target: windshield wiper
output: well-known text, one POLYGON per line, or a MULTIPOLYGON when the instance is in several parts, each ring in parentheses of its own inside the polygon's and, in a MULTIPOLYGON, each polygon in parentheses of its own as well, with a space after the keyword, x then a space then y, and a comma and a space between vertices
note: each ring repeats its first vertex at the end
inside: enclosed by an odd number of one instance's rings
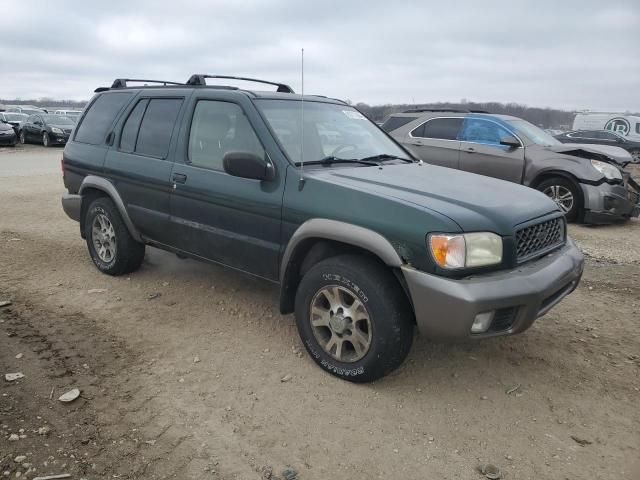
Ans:
POLYGON ((366 159, 358 159, 352 158, 350 159, 340 158, 333 156, 327 156, 320 160, 314 160, 302 162, 296 162, 295 164, 296 166, 307 165, 327 165, 345 163, 354 163, 363 164, 369 166, 379 166, 379 163, 366 159))
POLYGON ((409 159, 403 158, 398 156, 387 154, 379 154, 359 159, 362 161, 380 161, 391 160, 395 159, 410 163, 414 163, 416 161, 409 159))

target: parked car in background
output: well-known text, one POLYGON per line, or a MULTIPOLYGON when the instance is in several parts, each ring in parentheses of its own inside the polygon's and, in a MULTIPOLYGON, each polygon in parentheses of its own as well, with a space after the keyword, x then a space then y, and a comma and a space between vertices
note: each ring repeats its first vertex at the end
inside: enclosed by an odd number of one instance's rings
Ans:
POLYGON ((27 105, 22 106, 11 106, 6 109, 6 113, 7 112, 21 113, 29 115, 40 113, 48 113, 43 109, 35 106, 27 105))
POLYGON ((559 129, 545 129, 543 130, 553 136, 558 135, 564 133, 564 131, 559 129))
POLYGON ((56 110, 53 114, 65 116, 69 118, 76 124, 78 120, 82 113, 82 111, 80 110, 56 110))
POLYGON ((0 112, 0 121, 10 124, 13 128, 16 134, 18 136, 23 124, 29 116, 27 114, 12 112, 0 112))
POLYGON ((625 220, 640 213, 639 199, 640 187, 620 166, 631 158, 627 152, 609 147, 579 144, 565 145, 529 122, 513 116, 443 111, 424 110, 392 115, 382 128, 388 130, 388 124, 398 124, 407 119, 410 121, 388 133, 414 154, 426 162, 520 183, 541 191, 554 200, 566 215, 569 221, 583 221, 587 223, 603 223, 625 220))
POLYGON ((20 134, 20 142, 24 144, 32 142, 42 143, 46 147, 56 144, 66 144, 75 125, 73 121, 64 116, 51 114, 35 114, 28 117, 22 127, 20 134))
POLYGON ((621 113, 585 112, 578 112, 574 119, 572 130, 608 130, 619 134, 633 141, 640 141, 640 117, 621 113))
POLYGON ((640 163, 640 139, 636 141, 632 140, 631 137, 625 137, 612 131, 606 130, 580 130, 562 133, 554 137, 562 143, 576 143, 606 145, 622 148, 630 153, 634 163, 640 163))
POLYGON ((17 136, 12 126, 8 123, 0 122, 0 146, 14 146, 17 142, 17 136))

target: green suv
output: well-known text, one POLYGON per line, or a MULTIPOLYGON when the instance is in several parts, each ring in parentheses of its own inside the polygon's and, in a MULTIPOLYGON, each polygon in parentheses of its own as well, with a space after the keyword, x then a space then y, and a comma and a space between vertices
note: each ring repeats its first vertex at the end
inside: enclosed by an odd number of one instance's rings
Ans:
POLYGON ((540 192, 509 182, 426 164, 417 159, 357 110, 341 101, 320 96, 297 96, 288 85, 242 78, 193 74, 187 83, 160 82, 159 86, 130 86, 131 80, 117 79, 111 87, 97 89, 65 148, 63 158, 65 193, 62 200, 64 211, 77 222, 96 268, 109 275, 122 275, 140 267, 147 245, 173 252, 180 256, 218 263, 280 285, 280 312, 294 313, 301 338, 312 359, 329 373, 353 382, 368 382, 386 375, 401 364, 411 348, 415 326, 426 337, 437 340, 479 339, 522 332, 577 287, 583 271, 583 256, 566 234, 565 218, 555 203, 540 192), (247 90, 225 85, 207 85, 208 78, 223 84, 229 78, 275 87, 275 92, 247 90))

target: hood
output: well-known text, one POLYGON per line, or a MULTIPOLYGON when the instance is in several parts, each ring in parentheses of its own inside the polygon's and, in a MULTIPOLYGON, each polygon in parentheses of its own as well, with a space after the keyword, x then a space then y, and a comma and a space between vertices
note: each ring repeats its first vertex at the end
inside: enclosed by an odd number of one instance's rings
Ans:
POLYGON ((491 231, 505 236, 513 234, 515 225, 558 211, 556 204, 542 193, 521 185, 489 177, 432 165, 416 164, 385 165, 381 168, 369 167, 343 167, 307 170, 305 176, 332 183, 424 209, 437 212, 449 218, 461 227, 462 231, 491 231))
POLYGON ((52 127, 58 128, 66 132, 72 130, 74 127, 74 125, 64 125, 52 124, 48 124, 49 127, 54 128, 52 127))
POLYGON ((630 153, 620 147, 603 145, 590 144, 568 143, 569 144, 556 145, 544 147, 554 152, 585 158, 606 161, 613 161, 622 167, 633 160, 630 153))

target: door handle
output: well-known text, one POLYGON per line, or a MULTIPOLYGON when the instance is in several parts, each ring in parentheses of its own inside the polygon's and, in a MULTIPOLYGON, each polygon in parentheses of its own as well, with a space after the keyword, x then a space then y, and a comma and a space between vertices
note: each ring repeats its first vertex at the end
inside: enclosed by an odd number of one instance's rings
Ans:
POLYGON ((173 182, 183 184, 185 183, 187 179, 187 175, 179 173, 174 173, 172 178, 173 180, 173 182))
POLYGON ((471 153, 475 152, 475 148, 472 147, 468 147, 464 150, 466 151, 470 153, 471 153))

